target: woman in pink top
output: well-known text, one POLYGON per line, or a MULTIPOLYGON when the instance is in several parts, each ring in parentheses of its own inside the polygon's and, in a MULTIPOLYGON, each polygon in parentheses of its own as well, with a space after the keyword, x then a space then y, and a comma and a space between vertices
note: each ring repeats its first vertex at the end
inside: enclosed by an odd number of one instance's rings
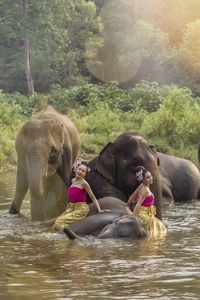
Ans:
POLYGON ((88 215, 89 211, 89 207, 87 203, 86 202, 86 194, 87 192, 89 196, 93 202, 96 206, 99 213, 104 212, 110 210, 101 210, 101 209, 98 202, 85 178, 86 175, 89 170, 88 166, 85 163, 77 162, 74 168, 75 174, 75 178, 72 179, 72 183, 70 187, 68 188, 69 200, 66 210, 63 214, 56 219, 52 227, 53 230, 57 230, 57 231, 61 230, 66 226, 77 220, 85 218, 88 215))
POLYGON ((142 166, 138 166, 136 169, 136 178, 140 184, 138 187, 130 197, 127 203, 130 209, 131 204, 134 200, 136 197, 136 204, 133 211, 133 215, 137 215, 141 218, 143 222, 148 236, 161 236, 166 235, 166 228, 162 221, 155 217, 156 213, 156 207, 152 204, 154 204, 154 196, 150 189, 150 186, 153 182, 153 178, 150 172, 147 170, 142 166))

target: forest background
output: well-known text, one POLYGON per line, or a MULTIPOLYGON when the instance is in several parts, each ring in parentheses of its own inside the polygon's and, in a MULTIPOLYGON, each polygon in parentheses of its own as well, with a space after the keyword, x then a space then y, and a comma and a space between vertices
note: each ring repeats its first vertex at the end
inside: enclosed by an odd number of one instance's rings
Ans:
POLYGON ((140 132, 159 151, 191 160, 199 167, 197 152, 200 134, 200 0, 92 0, 0 0, 0 127, 0 167, 4 168, 11 164, 16 164, 16 156, 14 145, 17 131, 25 121, 48 104, 69 117, 75 124, 81 136, 81 155, 85 158, 93 158, 107 142, 112 141, 121 133, 127 130, 140 132))

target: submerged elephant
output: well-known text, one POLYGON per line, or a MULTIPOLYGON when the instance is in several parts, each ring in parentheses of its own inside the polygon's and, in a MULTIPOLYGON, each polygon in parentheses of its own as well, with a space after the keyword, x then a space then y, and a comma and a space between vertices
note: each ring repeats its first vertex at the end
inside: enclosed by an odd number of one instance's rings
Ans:
POLYGON ((90 210, 89 215, 84 219, 79 220, 72 223, 67 227, 72 230, 77 234, 80 235, 97 235, 103 228, 105 226, 109 224, 114 220, 119 217, 123 215, 131 215, 132 213, 131 211, 126 204, 126 203, 115 197, 111 197, 107 196, 109 197, 104 197, 100 199, 98 199, 99 204, 102 210, 107 209, 108 209, 112 212, 98 213, 96 206, 92 203, 89 204, 90 210))
MULTIPOLYGON (((113 222, 104 227, 100 233, 95 237, 98 239, 106 239, 110 238, 115 239, 123 238, 130 239, 141 239, 147 237, 144 227, 140 218, 136 216, 130 215, 125 218, 121 217, 114 219, 113 222)), ((63 230, 66 235, 67 235, 69 239, 78 239, 80 238, 78 234, 76 234, 73 230, 66 226, 63 230)))
POLYGON ((137 165, 143 165, 148 170, 150 171, 153 177, 153 182, 151 189, 155 196, 155 204, 157 211, 157 217, 162 220, 162 190, 158 167, 159 161, 157 154, 153 147, 149 145, 145 138, 136 132, 125 132, 118 137, 113 143, 108 143, 103 149, 98 156, 89 162, 89 165, 91 169, 86 178, 92 189, 96 197, 99 198, 107 196, 113 196, 118 198, 125 202, 126 202, 132 193, 138 186, 138 182, 135 175, 137 165))
POLYGON ((93 203, 88 205, 90 205, 90 212, 89 216, 84 219, 75 222, 71 224, 63 230, 67 236, 71 239, 79 238, 81 236, 91 235, 95 236, 100 239, 109 238, 122 238, 137 239, 146 237, 146 233, 142 222, 139 217, 133 216, 131 211, 124 202, 114 197, 105 197, 98 200, 102 209, 110 209, 112 212, 98 213, 96 208, 93 203), (127 218, 123 218, 124 215, 127 218))
POLYGON ((19 212, 26 192, 30 189, 31 213, 32 220, 46 220, 57 216, 63 212, 66 206, 67 194, 66 188, 70 182, 72 166, 76 159, 80 149, 80 140, 79 135, 73 123, 65 116, 56 111, 53 107, 49 106, 35 116, 28 120, 21 128, 18 133, 16 140, 16 150, 18 158, 15 196, 10 207, 9 212, 14 214, 19 212))
POLYGON ((197 167, 193 163, 188 160, 173 156, 172 156, 157 152, 160 161, 159 170, 161 180, 162 184, 162 189, 163 199, 165 204, 172 204, 175 202, 185 201, 189 201, 193 199, 200 199, 200 173, 197 167))

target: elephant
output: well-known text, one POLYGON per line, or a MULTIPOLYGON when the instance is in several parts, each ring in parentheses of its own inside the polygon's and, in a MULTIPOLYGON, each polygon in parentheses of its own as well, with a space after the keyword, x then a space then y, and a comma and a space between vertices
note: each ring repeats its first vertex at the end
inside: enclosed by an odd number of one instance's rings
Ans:
MULTIPOLYGON (((91 171, 87 174, 86 179, 90 185, 96 197, 99 198, 107 196, 113 196, 118 198, 125 202, 126 202, 138 185, 138 181, 136 179, 136 167, 139 165, 143 165, 146 169, 150 171, 153 177, 153 182, 151 189, 155 196, 155 204, 157 212, 156 216, 160 219, 162 219, 162 189, 158 166, 159 166, 159 158, 153 146, 149 145, 147 141, 143 136, 136 132, 124 132, 116 138, 116 140, 107 144, 101 151, 98 156, 88 162, 91 171)), ((89 198, 87 202, 90 202, 89 198)))
POLYGON ((15 145, 18 159, 17 165, 16 186, 16 190, 14 198, 9 209, 9 213, 14 214, 19 213, 26 193, 30 189, 30 207, 32 220, 48 220, 61 214, 65 209, 68 198, 66 188, 69 186, 73 163, 75 162, 80 150, 80 138, 77 130, 74 124, 65 116, 56 111, 52 106, 49 106, 25 122, 18 132, 15 145))
POLYGON ((100 205, 102 209, 110 209, 111 212, 98 213, 96 207, 93 203, 89 204, 90 208, 90 212, 88 216, 84 219, 76 221, 71 224, 63 229, 64 233, 71 239, 79 238, 81 236, 92 235, 100 239, 109 238, 122 238, 137 239, 146 237, 146 232, 144 228, 143 224, 139 217, 133 215, 131 211, 126 204, 126 203, 117 198, 113 197, 104 197, 98 200, 100 205))
POLYGON ((181 158, 157 152, 160 161, 159 170, 162 185, 163 205, 169 204, 173 204, 176 202, 189 201, 193 199, 200 199, 200 173, 197 167, 193 163, 188 160, 181 158))
POLYGON ((111 212, 98 213, 96 206, 92 203, 89 204, 89 208, 90 208, 88 216, 84 219, 79 220, 72 223, 67 227, 76 233, 76 234, 81 235, 96 235, 101 231, 103 227, 110 223, 117 218, 123 215, 130 215, 133 213, 132 212, 128 207, 125 202, 122 201, 118 198, 110 196, 106 196, 108 197, 103 197, 99 199, 98 200, 101 209, 109 209, 110 211, 111 212))
MULTIPOLYGON (((146 232, 142 223, 142 222, 139 217, 132 215, 126 217, 125 218, 121 217, 114 219, 113 222, 104 227, 100 233, 95 237, 98 239, 106 239, 110 238, 115 239, 123 238, 124 239, 141 239, 147 237, 146 232)), ((80 237, 74 231, 67 227, 66 226, 63 230, 69 239, 79 239, 80 237)))

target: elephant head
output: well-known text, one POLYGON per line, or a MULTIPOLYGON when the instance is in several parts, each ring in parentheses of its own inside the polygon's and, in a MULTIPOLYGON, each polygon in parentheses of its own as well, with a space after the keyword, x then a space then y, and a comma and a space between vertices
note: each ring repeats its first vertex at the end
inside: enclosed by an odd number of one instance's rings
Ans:
POLYGON ((131 216, 122 217, 115 219, 112 223, 107 225, 103 229, 97 237, 98 239, 115 238, 119 238, 138 239, 145 238, 147 235, 143 224, 140 218, 136 216, 130 215, 131 216))
MULTIPOLYGON (((137 188, 138 184, 135 174, 136 172, 136 167, 139 165, 143 165, 146 169, 150 171, 153 177, 154 182, 152 185, 152 191, 155 196, 155 204, 157 208, 157 217, 161 219, 162 215, 162 191, 158 168, 159 160, 156 152, 153 146, 149 145, 145 138, 139 134, 135 132, 125 132, 118 137, 113 143, 108 143, 99 154, 98 158, 94 160, 91 166, 108 181, 109 181, 111 185, 116 187, 125 194, 127 199, 133 192, 137 188)), ((98 182, 95 187, 98 189, 98 182)))
POLYGON ((62 159, 64 139, 63 130, 62 126, 57 124, 56 120, 38 120, 34 119, 27 122, 22 128, 23 144, 22 146, 20 140, 20 145, 16 144, 16 149, 19 154, 21 147, 25 150, 25 158, 26 168, 28 172, 28 179, 30 191, 31 195, 38 199, 41 199, 45 197, 47 192, 46 187, 48 178, 50 178, 62 165, 62 159))

